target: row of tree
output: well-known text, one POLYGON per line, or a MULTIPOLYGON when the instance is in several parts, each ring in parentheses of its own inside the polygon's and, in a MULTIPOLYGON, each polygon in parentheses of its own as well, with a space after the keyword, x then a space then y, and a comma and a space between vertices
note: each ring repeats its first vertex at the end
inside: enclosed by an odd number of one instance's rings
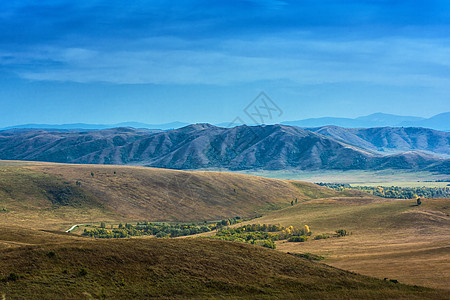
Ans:
POLYGON ((177 223, 173 224, 169 223, 153 223, 148 221, 140 222, 134 225, 128 223, 115 225, 110 225, 110 228, 105 228, 108 226, 102 221, 99 226, 91 229, 85 229, 82 235, 98 238, 125 238, 135 236, 142 236, 146 235, 160 237, 176 237, 192 235, 223 228, 244 221, 244 219, 238 216, 236 217, 222 220, 213 224, 209 224, 206 222, 198 224, 192 223, 177 223))
POLYGON ((376 196, 388 198, 405 199, 430 198, 446 198, 450 197, 450 187, 403 187, 393 186, 389 187, 381 186, 374 187, 368 186, 356 186, 352 187, 351 185, 343 183, 316 183, 319 185, 327 187, 338 191, 351 190, 357 190, 371 194, 376 196))
POLYGON ((137 225, 127 224, 119 224, 118 228, 107 229, 101 224, 100 228, 85 229, 82 235, 98 238, 125 238, 135 236, 146 236, 144 235, 160 237, 176 237, 192 235, 201 233, 211 231, 211 227, 205 225, 187 224, 150 223, 146 222, 144 223, 138 223, 137 225))

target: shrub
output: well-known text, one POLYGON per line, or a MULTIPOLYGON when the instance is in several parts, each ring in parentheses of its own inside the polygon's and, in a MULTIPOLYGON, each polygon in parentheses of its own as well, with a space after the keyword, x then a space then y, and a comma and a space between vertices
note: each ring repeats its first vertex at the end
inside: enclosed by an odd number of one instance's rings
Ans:
POLYGON ((290 254, 303 258, 313 261, 319 261, 324 259, 324 257, 323 256, 317 255, 310 253, 287 253, 290 254))
POLYGON ((390 279, 390 283, 391 282, 396 284, 399 283, 398 280, 392 279, 390 279))
POLYGON ((347 231, 343 229, 340 229, 336 231, 337 238, 338 237, 347 236, 348 234, 348 232, 347 231))
POLYGON ((157 238, 163 238, 168 236, 168 234, 164 232, 158 232, 156 235, 157 238))
POLYGON ((318 235, 314 237, 314 240, 326 239, 330 238, 330 235, 326 234, 321 234, 323 235, 318 235))
POLYGON ((264 242, 262 246, 267 248, 276 249, 276 245, 273 241, 269 240, 264 240, 264 242))
POLYGON ((18 275, 14 273, 10 273, 8 277, 5 279, 8 281, 15 281, 19 279, 19 275, 18 275))
POLYGON ((273 241, 269 240, 255 240, 254 243, 256 245, 268 248, 275 249, 276 247, 275 243, 273 241))
POLYGON ((80 276, 86 276, 88 273, 86 269, 84 268, 82 268, 79 273, 80 276))
POLYGON ((304 236, 293 236, 288 239, 288 242, 304 242, 308 240, 309 236, 308 236, 302 235, 304 236))

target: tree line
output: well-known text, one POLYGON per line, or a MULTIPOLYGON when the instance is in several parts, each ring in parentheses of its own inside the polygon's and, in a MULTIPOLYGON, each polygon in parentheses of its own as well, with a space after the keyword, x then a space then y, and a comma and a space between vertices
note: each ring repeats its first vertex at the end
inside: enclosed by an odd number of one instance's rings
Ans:
POLYGON ((377 196, 386 198, 405 199, 430 198, 446 198, 450 197, 450 187, 406 187, 392 186, 388 187, 384 186, 379 186, 375 187, 369 186, 354 186, 354 187, 349 184, 343 183, 321 183, 315 183, 321 186, 324 186, 337 191, 352 190, 356 190, 368 193, 377 196))

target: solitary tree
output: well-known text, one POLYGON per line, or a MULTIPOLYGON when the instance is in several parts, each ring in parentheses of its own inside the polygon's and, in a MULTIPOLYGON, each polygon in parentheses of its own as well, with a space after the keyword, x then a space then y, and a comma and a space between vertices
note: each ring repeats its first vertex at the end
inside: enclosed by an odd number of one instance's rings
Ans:
POLYGON ((419 196, 417 199, 417 204, 419 207, 422 203, 421 199, 419 196))

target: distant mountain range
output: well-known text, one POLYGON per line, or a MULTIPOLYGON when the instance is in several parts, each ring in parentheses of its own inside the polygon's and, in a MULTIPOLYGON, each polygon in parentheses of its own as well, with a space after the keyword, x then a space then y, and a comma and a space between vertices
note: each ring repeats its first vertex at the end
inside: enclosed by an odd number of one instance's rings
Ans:
MULTIPOLYGON (((341 127, 350 128, 396 127, 421 127, 444 131, 450 131, 450 112, 437 115, 427 119, 425 118, 410 116, 401 116, 381 113, 377 113, 352 119, 353 118, 338 118, 330 117, 303 119, 304 120, 280 122, 281 125, 304 127, 319 127, 332 125, 341 127)), ((122 127, 130 127, 142 129, 150 129, 167 130, 178 129, 189 125, 189 123, 179 122, 174 122, 162 124, 149 124, 137 122, 124 122, 115 124, 87 124, 83 123, 61 124, 57 125, 53 124, 26 124, 6 127, 0 130, 19 129, 36 129, 71 130, 95 130, 108 129, 122 127)), ((235 124, 228 122, 216 124, 215 126, 228 128, 243 124, 235 124)), ((246 124, 255 126, 256 124, 246 124)))
POLYGON ((444 131, 450 131, 450 112, 448 112, 439 114, 427 119, 418 117, 393 115, 391 114, 377 113, 366 116, 355 118, 335 118, 331 117, 317 118, 313 118, 295 121, 282 122, 281 124, 286 125, 302 127, 319 127, 331 125, 349 128, 357 128, 390 127, 421 127, 444 131))
POLYGON ((144 129, 151 129, 168 130, 180 128, 189 125, 188 123, 178 122, 174 122, 162 124, 148 124, 137 122, 122 122, 124 123, 108 124, 91 124, 81 123, 59 124, 26 124, 6 127, 1 130, 20 129, 49 129, 66 131, 69 130, 98 130, 115 128, 126 127, 130 127, 144 129))
POLYGON ((449 161, 432 153, 448 154, 448 146, 450 139, 450 133, 424 129, 419 130, 415 129, 399 131, 391 128, 369 130, 365 131, 328 128, 304 130, 297 127, 280 125, 242 126, 231 128, 224 128, 206 124, 196 124, 173 130, 153 132, 147 130, 128 128, 120 128, 92 131, 7 130, 0 132, 0 159, 17 160, 32 160, 71 163, 139 165, 166 168, 183 169, 222 168, 233 170, 258 169, 276 170, 283 169, 299 169, 303 170, 324 169, 381 169, 390 168, 420 170, 431 169, 449 173, 449 161), (374 151, 374 147, 378 149, 385 148, 393 152, 396 149, 403 152, 387 155, 374 151), (425 150, 427 153, 409 150, 425 150))

